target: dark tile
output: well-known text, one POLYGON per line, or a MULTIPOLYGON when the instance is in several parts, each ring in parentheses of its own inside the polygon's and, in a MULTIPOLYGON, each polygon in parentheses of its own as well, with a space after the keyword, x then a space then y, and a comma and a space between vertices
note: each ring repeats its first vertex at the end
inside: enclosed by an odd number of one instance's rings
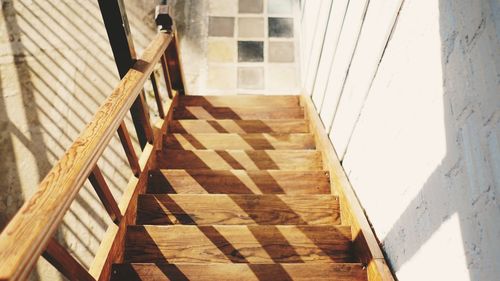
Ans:
POLYGON ((229 37, 233 37, 234 33, 234 21, 235 21, 233 17, 210 17, 209 20, 209 36, 229 37))
POLYGON ((239 0, 239 13, 262 13, 263 11, 263 0, 239 0))
POLYGON ((293 31, 293 19, 289 18, 269 18, 268 24, 269 24, 268 28, 269 32, 269 37, 285 37, 289 38, 293 37, 294 32, 293 31))
POLYGON ((241 62, 262 62, 264 58, 263 51, 263 42, 255 41, 238 41, 238 61, 241 62))

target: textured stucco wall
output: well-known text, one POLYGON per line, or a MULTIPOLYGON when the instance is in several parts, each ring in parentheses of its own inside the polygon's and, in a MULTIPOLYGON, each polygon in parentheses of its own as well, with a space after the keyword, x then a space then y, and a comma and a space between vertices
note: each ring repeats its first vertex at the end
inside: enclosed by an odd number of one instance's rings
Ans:
MULTIPOLYGON (((0 15, 0 229, 2 229, 26 199, 33 194, 41 180, 76 137, 117 83, 117 72, 98 6, 97 1, 51 0, 42 1, 20 0, 3 0, 0 15)), ((57 234, 60 241, 86 266, 90 266, 107 226, 111 223, 93 189, 87 183, 77 197, 57 234)), ((154 1, 141 0, 125 1, 136 47, 139 54, 155 34, 153 19, 154 1)), ((131 174, 119 141, 115 137, 99 163, 115 196, 118 200, 131 174)), ((41 258, 39 264, 32 274, 32 280, 60 280, 60 275, 41 258)), ((133 126, 129 120, 128 127, 134 137, 133 126)))
MULTIPOLYGON (((343 165, 388 256, 389 261, 399 280, 498 280, 500 273, 500 129, 500 2, 493 0, 411 0, 397 1, 369 0, 364 14, 356 12, 363 17, 354 17, 355 10, 350 2, 351 10, 339 16, 346 18, 343 29, 350 31, 341 35, 337 46, 323 45, 323 59, 329 59, 328 50, 336 47, 336 52, 352 55, 345 63, 338 63, 346 57, 331 59, 338 67, 321 66, 316 83, 329 79, 328 86, 322 94, 310 91, 327 127, 331 125, 330 139, 343 159, 343 165), (339 68, 347 70, 339 74, 339 68)), ((311 11, 321 3, 314 1, 311 11)), ((333 5, 341 5, 341 1, 333 1, 333 5)))

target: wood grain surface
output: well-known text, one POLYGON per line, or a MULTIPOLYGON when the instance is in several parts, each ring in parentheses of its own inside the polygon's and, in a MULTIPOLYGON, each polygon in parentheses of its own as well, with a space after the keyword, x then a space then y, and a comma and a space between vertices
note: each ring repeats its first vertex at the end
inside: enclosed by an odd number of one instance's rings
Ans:
POLYGON ((329 195, 247 195, 199 194, 148 194, 139 196, 137 224, 148 225, 168 225, 172 224, 217 225, 331 225, 340 224, 340 216, 337 197, 329 195))
POLYGON ((301 264, 230 264, 136 264, 118 264, 113 267, 115 273, 112 277, 111 281, 118 281, 127 280, 131 281, 144 280, 171 281, 205 281, 209 280, 226 281, 297 281, 366 281, 366 272, 361 264, 357 263, 340 263, 318 264, 305 263, 301 264))
POLYGON ((315 170, 321 170, 323 169, 320 151, 310 150, 214 150, 164 150, 158 154, 158 164, 159 168, 168 169, 201 169, 224 170, 232 169, 255 170, 296 170, 300 171, 315 170))
POLYGON ((283 107, 279 108, 273 107, 212 107, 211 108, 196 106, 189 106, 187 107, 177 107, 174 113, 174 119, 199 119, 206 120, 229 119, 237 120, 250 119, 303 119, 304 115, 303 108, 297 107, 283 107))
POLYGON ((314 263, 353 262, 351 236, 350 227, 344 226, 221 226, 198 226, 175 225, 171 226, 128 226, 125 258, 125 262, 182 263, 314 263))
POLYGON ((179 99, 179 106, 183 107, 186 106, 220 107, 260 107, 264 106, 281 107, 299 107, 299 96, 284 95, 222 95, 220 96, 214 95, 212 96, 184 96, 179 99))
POLYGON ((299 195, 308 194, 330 194, 329 174, 325 171, 284 171, 278 170, 256 171, 234 170, 161 170, 152 172, 148 182, 148 193, 157 193, 214 194, 287 194, 291 195, 295 194, 299 195))
POLYGON ((263 150, 282 149, 286 150, 301 149, 315 149, 314 139, 311 134, 226 134, 168 134, 165 140, 165 147, 168 149, 183 149, 187 150, 200 149, 229 150, 263 150))
POLYGON ((309 129, 307 122, 307 120, 295 119, 272 119, 250 120, 226 120, 176 120, 171 122, 170 129, 171 129, 170 133, 185 133, 189 134, 200 133, 235 133, 239 134, 262 133, 308 133, 309 129))

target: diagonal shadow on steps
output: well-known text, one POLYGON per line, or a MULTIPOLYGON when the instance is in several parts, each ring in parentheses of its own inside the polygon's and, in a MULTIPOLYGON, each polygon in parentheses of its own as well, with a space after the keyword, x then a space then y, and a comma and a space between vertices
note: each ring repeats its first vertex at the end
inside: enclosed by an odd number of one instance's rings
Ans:
POLYGON ((275 171, 266 171, 216 170, 203 169, 201 170, 168 170, 152 171, 148 180, 148 193, 182 193, 201 194, 205 193, 212 194, 280 194, 330 194, 329 185, 324 172, 316 172, 296 173, 292 172, 278 173, 275 171))

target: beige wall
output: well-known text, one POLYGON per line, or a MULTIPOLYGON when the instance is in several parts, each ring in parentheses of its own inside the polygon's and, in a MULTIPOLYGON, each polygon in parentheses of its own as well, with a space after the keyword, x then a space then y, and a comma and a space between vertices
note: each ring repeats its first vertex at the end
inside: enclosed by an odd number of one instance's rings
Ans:
POLYGON ((362 0, 358 1, 338 0, 304 0, 302 21, 303 79, 304 90, 312 97, 361 202, 388 256, 389 261, 399 280, 497 280, 500 272, 500 159, 500 3, 495 0, 362 0))
MULTIPOLYGON (((116 69, 98 6, 97 1, 46 0, 42 1, 20 0, 3 0, 0 16, 0 215, 0 230, 4 227, 24 201, 32 195, 40 181, 77 136, 118 81, 116 69)), ((58 237, 85 266, 90 266, 103 235, 110 221, 94 191, 87 184, 78 195, 58 232, 58 237)), ((131 174, 119 141, 115 137, 99 162, 115 196, 119 198, 131 174)), ((154 1, 126 1, 133 36, 139 54, 155 34, 153 19, 154 1)), ((59 280, 59 274, 41 258, 39 265, 32 275, 32 280, 59 280)), ((129 123, 129 130, 133 133, 133 126, 129 123)))

